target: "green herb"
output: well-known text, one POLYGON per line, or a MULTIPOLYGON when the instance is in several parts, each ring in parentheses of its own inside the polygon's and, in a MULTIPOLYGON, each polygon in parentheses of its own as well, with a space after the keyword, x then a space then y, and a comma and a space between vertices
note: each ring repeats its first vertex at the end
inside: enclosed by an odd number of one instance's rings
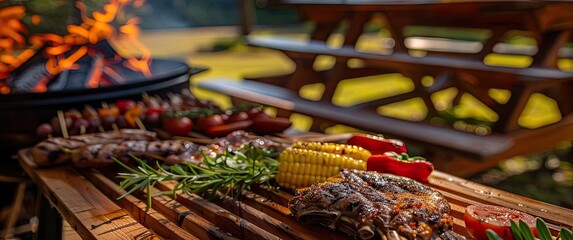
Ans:
POLYGON ((218 109, 213 109, 196 107, 192 107, 185 110, 175 111, 167 111, 162 114, 162 117, 171 118, 180 118, 184 117, 193 118, 198 118, 204 116, 208 116, 216 114, 220 114, 223 112, 222 111, 218 109))
POLYGON ((263 109, 263 105, 258 104, 254 103, 240 103, 242 104, 237 104, 228 109, 231 113, 243 112, 249 109, 256 109, 261 110, 263 109))
MULTIPOLYGON (((511 229, 513 236, 515 240, 536 240, 530 228, 526 223, 521 220, 517 223, 512 221, 510 229, 511 229)), ((540 218, 536 218, 536 228, 539 236, 538 240, 553 240, 550 233, 549 229, 544 221, 540 218)), ((573 240, 573 235, 572 230, 562 228, 556 240, 573 240)), ((503 239, 493 231, 489 229, 485 231, 487 235, 490 240, 498 240, 503 239)))
POLYGON ((191 163, 184 163, 173 165, 161 165, 158 161, 156 169, 149 165, 137 157, 131 156, 139 165, 135 168, 131 167, 115 159, 113 159, 130 172, 126 173, 118 173, 118 177, 124 179, 120 184, 121 189, 130 189, 124 194, 117 199, 120 199, 136 191, 147 187, 147 204, 148 210, 151 205, 151 194, 149 190, 154 184, 164 181, 170 181, 174 180, 178 182, 171 193, 175 195, 180 190, 188 194, 197 194, 202 195, 208 199, 212 199, 216 197, 225 197, 230 195, 236 198, 240 197, 242 192, 250 188, 252 184, 268 184, 270 180, 274 179, 278 171, 278 161, 271 157, 273 152, 251 145, 253 144, 247 144, 234 151, 227 151, 223 154, 219 154, 213 157, 204 154, 204 159, 202 164, 198 165, 191 163), (219 191, 223 193, 218 195, 219 191))

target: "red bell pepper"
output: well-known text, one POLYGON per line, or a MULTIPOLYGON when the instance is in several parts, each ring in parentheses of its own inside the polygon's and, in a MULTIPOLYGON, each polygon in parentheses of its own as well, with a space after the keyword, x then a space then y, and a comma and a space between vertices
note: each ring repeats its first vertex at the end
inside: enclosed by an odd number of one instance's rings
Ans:
POLYGON ((158 114, 160 115, 165 111, 161 108, 147 108, 147 110, 145 112, 146 115, 158 114))
POLYGON ((392 152, 386 152, 388 153, 377 155, 372 155, 367 161, 367 171, 376 171, 382 173, 389 173, 410 178, 422 182, 428 182, 428 176, 430 175, 434 168, 433 164, 420 157, 410 157, 405 153, 399 154, 392 152))
POLYGON ((355 134, 349 139, 348 139, 346 144, 359 146, 370 151, 374 155, 383 154, 387 152, 395 152, 399 154, 407 152, 406 146, 402 141, 395 139, 387 139, 383 137, 379 136, 372 135, 366 134, 355 134))

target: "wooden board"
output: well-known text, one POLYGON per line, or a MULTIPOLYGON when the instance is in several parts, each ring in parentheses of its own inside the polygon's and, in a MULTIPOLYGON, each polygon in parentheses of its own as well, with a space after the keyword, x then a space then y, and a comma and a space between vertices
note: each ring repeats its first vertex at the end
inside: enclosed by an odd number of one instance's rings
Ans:
MULTIPOLYGON (((115 199, 126 192, 119 187, 115 172, 107 170, 103 172, 92 169, 75 169, 69 166, 44 169, 35 168, 30 158, 29 149, 22 149, 18 154, 22 166, 44 193, 78 232, 83 239, 123 239, 127 238, 154 237, 153 233, 163 238, 176 239, 348 239, 347 235, 318 226, 311 226, 298 223, 286 206, 292 194, 282 191, 272 191, 261 186, 245 192, 240 202, 228 197, 222 200, 208 201, 198 196, 179 193, 174 196, 154 194, 152 201, 152 209, 146 212, 145 197, 143 193, 134 194, 120 200, 115 199)), ((573 210, 548 204, 488 187, 436 171, 431 176, 429 186, 441 192, 447 199, 452 208, 451 213, 454 218, 454 231, 468 237, 463 220, 463 216, 466 206, 476 203, 496 204, 513 208, 541 217, 547 222, 554 233, 561 227, 571 228, 573 224, 573 210)), ((163 182, 150 189, 154 193, 172 190, 175 183, 163 182)))
POLYGON ((153 239, 157 236, 132 217, 131 213, 116 204, 116 201, 101 193, 95 186, 80 175, 71 166, 65 166, 54 168, 38 169, 34 168, 27 156, 27 152, 25 151, 19 153, 23 169, 36 184, 53 206, 55 206, 68 223, 74 228, 83 239, 153 239))

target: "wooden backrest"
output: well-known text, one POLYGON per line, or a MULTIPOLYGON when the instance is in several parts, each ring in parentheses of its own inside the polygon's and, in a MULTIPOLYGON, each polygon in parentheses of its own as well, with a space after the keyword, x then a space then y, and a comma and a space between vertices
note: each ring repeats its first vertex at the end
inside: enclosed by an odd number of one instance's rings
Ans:
MULTIPOLYGON (((294 0, 282 0, 298 9, 303 19, 313 23, 315 28, 309 35, 309 44, 299 45, 294 44, 266 43, 272 48, 281 50, 294 61, 297 66, 313 66, 313 69, 301 70, 286 87, 294 91, 316 88, 322 95, 319 99, 337 104, 349 81, 364 81, 364 77, 373 78, 382 74, 397 73, 413 80, 410 85, 419 90, 419 95, 431 95, 422 100, 428 109, 426 115, 441 114, 439 109, 435 109, 434 93, 430 88, 445 90, 443 86, 432 86, 445 78, 457 84, 453 87, 459 91, 454 98, 454 106, 468 99, 477 99, 478 104, 486 106, 494 115, 485 121, 496 121, 499 116, 511 111, 522 112, 529 101, 528 96, 557 99, 564 99, 564 94, 555 94, 555 87, 546 87, 560 80, 571 79, 570 73, 556 71, 560 55, 569 40, 569 32, 559 30, 572 28, 573 3, 561 3, 537 1, 451 1, 395 2, 354 0, 336 1, 294 0), (531 89, 524 96, 515 89, 519 84, 531 89), (504 104, 512 94, 522 102, 514 104, 504 104), (505 64, 512 67, 491 67, 505 64), (331 66, 324 68, 316 68, 320 65, 331 66), (501 93, 498 89, 510 90, 501 93)), ((511 127, 499 127, 495 131, 510 131, 524 127, 518 123, 518 115, 499 120, 510 122, 511 127)), ((562 118, 571 111, 558 109, 562 118)))

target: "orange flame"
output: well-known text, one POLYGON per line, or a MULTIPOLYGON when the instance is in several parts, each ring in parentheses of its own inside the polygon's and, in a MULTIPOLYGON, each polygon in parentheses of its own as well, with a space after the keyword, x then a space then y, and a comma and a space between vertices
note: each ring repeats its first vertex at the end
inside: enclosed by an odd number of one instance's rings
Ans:
POLYGON ((140 40, 140 28, 136 26, 140 20, 136 18, 132 18, 124 25, 120 29, 120 38, 124 38, 128 39, 131 46, 135 47, 139 51, 141 55, 139 58, 135 57, 131 57, 126 60, 128 60, 126 66, 127 67, 133 70, 142 72, 145 76, 150 77, 151 73, 149 68, 149 64, 151 56, 151 52, 140 40))
MULTIPOLYGON (((20 20, 25 16, 25 8, 22 6, 12 6, 0 10, 0 54, 0 78, 4 78, 8 76, 10 72, 19 66, 22 62, 17 61, 27 55, 21 55, 13 56, 14 45, 19 45, 21 46, 25 44, 25 39, 24 35, 27 31, 27 30, 20 20)), ((6 92, 4 89, 2 92, 6 92)))
MULTIPOLYGON (((135 48, 141 52, 141 57, 136 57, 132 56, 127 58, 127 67, 133 70, 142 72, 146 77, 151 77, 151 72, 149 68, 150 58, 150 52, 148 48, 139 41, 140 29, 135 25, 139 23, 137 18, 130 19, 123 25, 119 27, 119 36, 111 23, 116 19, 119 11, 129 4, 133 4, 137 6, 141 5, 143 1, 121 0, 111 0, 109 4, 104 5, 102 12, 94 12, 91 18, 87 16, 85 4, 77 1, 76 6, 80 11, 83 22, 79 25, 68 25, 67 29, 69 34, 64 37, 64 45, 79 45, 88 43, 95 44, 105 39, 114 39, 128 37, 135 48)), ((73 65, 65 61, 66 66, 61 65, 57 62, 57 66, 52 66, 48 72, 52 74, 56 74, 67 69, 73 65)), ((66 51, 59 53, 65 49, 69 49, 69 47, 61 46, 57 45, 46 50, 52 51, 53 55, 61 55, 66 51)))
MULTIPOLYGON (((151 77, 151 72, 149 66, 151 58, 149 49, 139 41, 140 31, 138 25, 140 19, 134 18, 129 19, 123 24, 117 22, 117 16, 126 6, 141 7, 145 0, 110 0, 110 2, 104 5, 102 11, 93 12, 91 18, 87 14, 85 5, 78 1, 75 6, 80 10, 82 23, 78 25, 67 25, 67 35, 61 36, 54 34, 35 34, 28 36, 29 48, 14 56, 12 54, 15 45, 26 45, 26 29, 22 22, 27 10, 22 6, 8 7, 0 10, 0 79, 5 78, 16 68, 35 54, 37 50, 44 46, 44 54, 47 58, 46 69, 49 74, 55 75, 67 70, 77 68, 76 62, 90 52, 87 44, 96 44, 105 39, 114 40, 125 39, 130 41, 130 47, 140 55, 126 57, 125 65, 132 70, 142 72, 146 77, 151 77)), ((96 72, 91 76, 87 83, 87 87, 98 87, 102 76, 96 72)), ((37 91, 46 91, 50 79, 42 79, 35 89, 37 91)), ((101 67, 100 70, 104 71, 114 79, 121 79, 121 76, 109 68, 101 67)), ((33 15, 30 20, 34 24, 39 24, 42 20, 41 16, 33 15)), ((0 94, 8 92, 3 85, 0 94)))

